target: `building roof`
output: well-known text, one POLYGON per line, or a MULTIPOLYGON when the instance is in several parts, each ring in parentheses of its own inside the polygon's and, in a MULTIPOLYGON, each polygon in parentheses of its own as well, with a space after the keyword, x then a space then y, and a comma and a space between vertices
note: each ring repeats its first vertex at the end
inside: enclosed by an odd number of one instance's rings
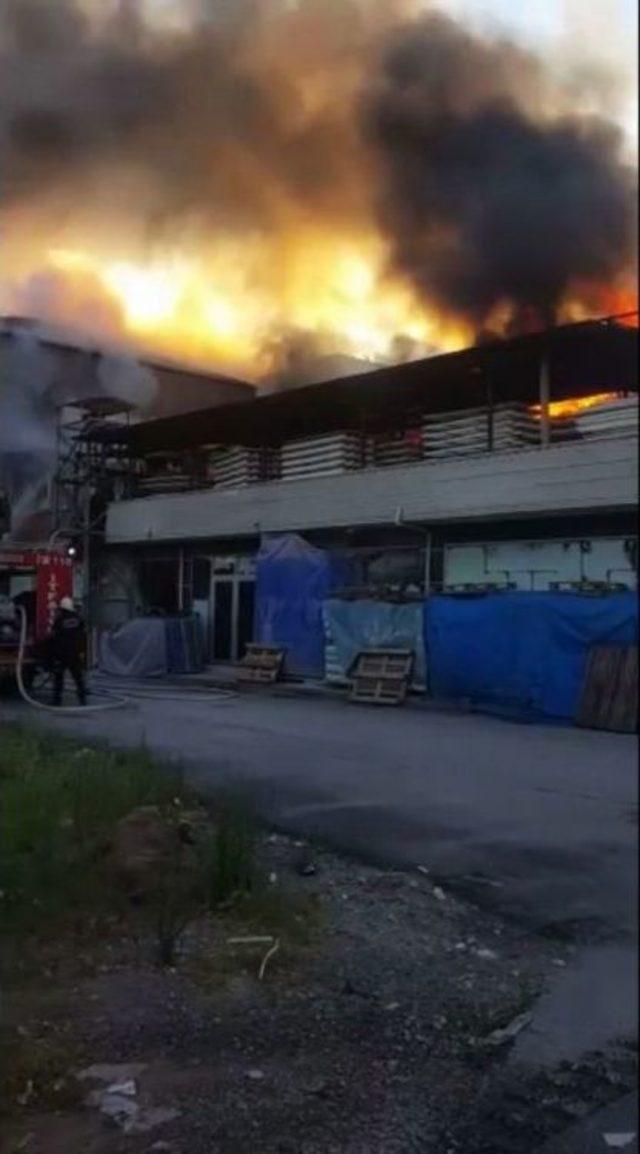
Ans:
POLYGON ((344 429, 391 429, 414 414, 439 412, 510 401, 535 404, 539 397, 541 362, 547 361, 551 399, 561 399, 608 391, 638 391, 638 330, 609 320, 560 326, 553 329, 508 340, 498 340, 456 352, 259 397, 251 401, 223 405, 178 416, 143 422, 128 430, 127 438, 134 452, 144 453, 156 450, 182 450, 208 444, 275 445, 291 439, 344 429))
POLYGON ((149 356, 134 349, 110 344, 108 338, 102 345, 89 338, 57 328, 35 318, 5 315, 0 317, 0 338, 10 339, 17 333, 32 333, 43 346, 67 354, 79 354, 90 357, 115 356, 131 357, 144 366, 165 377, 176 376, 182 381, 187 380, 206 383, 229 384, 245 392, 249 399, 254 393, 256 388, 248 382, 214 370, 210 371, 156 356, 149 356))

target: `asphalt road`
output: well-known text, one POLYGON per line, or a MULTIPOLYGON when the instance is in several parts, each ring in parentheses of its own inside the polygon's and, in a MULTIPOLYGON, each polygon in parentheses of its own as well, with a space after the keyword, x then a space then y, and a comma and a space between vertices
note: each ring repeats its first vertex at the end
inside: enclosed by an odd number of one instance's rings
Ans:
POLYGON ((341 850, 388 864, 427 867, 442 885, 525 923, 533 931, 561 938, 575 945, 575 964, 564 970, 538 1007, 534 1028, 521 1036, 519 1056, 536 1061, 555 1061, 637 1031, 636 939, 638 806, 636 739, 552 725, 525 725, 477 715, 430 710, 416 704, 397 709, 355 706, 326 696, 249 694, 228 699, 184 697, 177 691, 173 700, 139 700, 131 709, 66 718, 30 712, 23 706, 2 707, 4 714, 125 745, 145 744, 157 754, 181 761, 200 788, 213 790, 230 784, 246 788, 261 815, 275 825, 305 835, 319 835, 341 850))

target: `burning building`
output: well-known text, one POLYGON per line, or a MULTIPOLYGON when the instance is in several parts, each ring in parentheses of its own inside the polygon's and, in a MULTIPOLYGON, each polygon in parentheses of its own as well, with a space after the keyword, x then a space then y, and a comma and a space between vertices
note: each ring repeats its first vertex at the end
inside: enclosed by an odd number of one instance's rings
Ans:
POLYGON ((128 432, 129 452, 144 463, 133 497, 109 505, 105 539, 111 561, 127 578, 116 591, 106 578, 102 601, 103 624, 115 624, 147 606, 169 613, 195 609, 202 618, 209 660, 236 660, 253 633, 256 559, 261 545, 275 535, 296 534, 316 548, 349 560, 347 584, 353 596, 408 598, 432 591, 472 589, 635 588, 637 581, 637 331, 614 323, 585 323, 482 346, 169 419, 142 422, 128 432))
MULTIPOLYGON (((83 330, 94 345, 126 348, 132 360, 99 360, 100 395, 179 394, 173 409, 134 400, 145 419, 127 428, 84 429, 82 442, 108 466, 110 450, 126 463, 127 482, 103 491, 110 568, 101 577, 102 624, 118 623, 143 606, 199 609, 212 659, 236 658, 252 628, 255 557, 261 540, 275 533, 302 533, 314 547, 352 551, 351 587, 420 589, 482 583, 534 588, 560 582, 634 583, 633 502, 635 334, 622 325, 586 321, 636 310, 636 163, 623 127, 633 76, 622 50, 614 66, 575 48, 574 29, 545 53, 417 0, 238 0, 228 4, 175 0, 168 23, 151 3, 8 0, 0 40, 0 122, 7 175, 0 215, 5 240, 0 292, 1 310, 83 330), (205 367, 207 395, 197 413, 174 415, 197 377, 156 368, 158 355, 205 367), (389 367, 295 388, 315 376, 308 363, 350 364, 362 359, 389 367), (257 397, 219 372, 270 387, 257 397), (602 404, 577 403, 600 394, 602 404)), ((30 455, 10 471, 18 502, 48 475, 52 452, 48 374, 33 366, 12 366, 4 393, 10 450, 17 418, 30 455)), ((66 383, 61 398, 79 400, 66 383)))

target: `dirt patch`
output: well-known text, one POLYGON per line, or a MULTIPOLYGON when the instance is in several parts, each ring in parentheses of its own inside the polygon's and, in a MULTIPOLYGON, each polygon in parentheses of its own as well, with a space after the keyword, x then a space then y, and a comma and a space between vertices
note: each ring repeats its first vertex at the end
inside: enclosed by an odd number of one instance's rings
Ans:
POLYGON ((506 1061, 509 1046, 490 1039, 530 1007, 569 946, 534 937, 458 900, 420 871, 412 875, 366 867, 272 834, 259 844, 259 869, 268 881, 267 894, 192 925, 182 938, 177 966, 169 970, 154 966, 152 942, 119 936, 116 925, 100 942, 79 932, 76 940, 38 943, 39 979, 20 982, 5 1029, 6 1048, 23 1056, 9 1087, 6 1151, 51 1154, 80 1150, 93 1154, 135 1154, 153 1150, 176 1154, 236 1154, 253 1148, 264 1154, 403 1154, 414 1151, 525 1152, 591 1106, 622 1092, 633 1078, 634 1054, 624 1050, 614 1059, 594 1056, 582 1065, 547 1073, 518 1070, 506 1061), (123 1119, 101 1110, 98 1097, 108 1084, 78 1079, 77 1072, 100 1063, 138 1065, 132 1078, 114 1076, 112 1086, 127 1086, 140 1118, 153 1120, 148 1130, 125 1129, 123 1119), (276 941, 279 947, 258 978, 265 954, 276 941), (54 1060, 43 1068, 39 1055, 47 1047, 54 1060))

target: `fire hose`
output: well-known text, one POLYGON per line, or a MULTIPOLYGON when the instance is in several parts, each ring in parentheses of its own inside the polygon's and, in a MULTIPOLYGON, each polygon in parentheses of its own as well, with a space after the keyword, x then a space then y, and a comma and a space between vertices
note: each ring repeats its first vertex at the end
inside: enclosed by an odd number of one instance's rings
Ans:
POLYGON ((31 696, 24 683, 23 673, 24 659, 27 640, 27 615, 23 606, 17 606, 21 618, 20 637, 16 669, 16 680, 21 697, 32 707, 48 712, 83 715, 89 712, 103 711, 135 705, 136 700, 196 701, 199 703, 218 704, 238 696, 234 690, 210 690, 189 696, 182 691, 175 693, 158 692, 154 689, 127 688, 126 696, 117 693, 103 685, 98 690, 98 695, 108 699, 101 703, 79 706, 56 706, 43 703, 31 696))
POLYGON ((30 695, 24 684, 23 672, 24 658, 27 641, 27 615, 24 606, 17 606, 21 619, 18 655, 16 665, 16 680, 20 694, 27 704, 34 708, 49 712, 57 713, 61 712, 77 714, 84 714, 89 711, 94 712, 122 708, 129 705, 130 701, 126 698, 107 690, 102 690, 101 694, 109 699, 107 701, 90 705, 79 706, 57 706, 49 705, 39 701, 30 695))

